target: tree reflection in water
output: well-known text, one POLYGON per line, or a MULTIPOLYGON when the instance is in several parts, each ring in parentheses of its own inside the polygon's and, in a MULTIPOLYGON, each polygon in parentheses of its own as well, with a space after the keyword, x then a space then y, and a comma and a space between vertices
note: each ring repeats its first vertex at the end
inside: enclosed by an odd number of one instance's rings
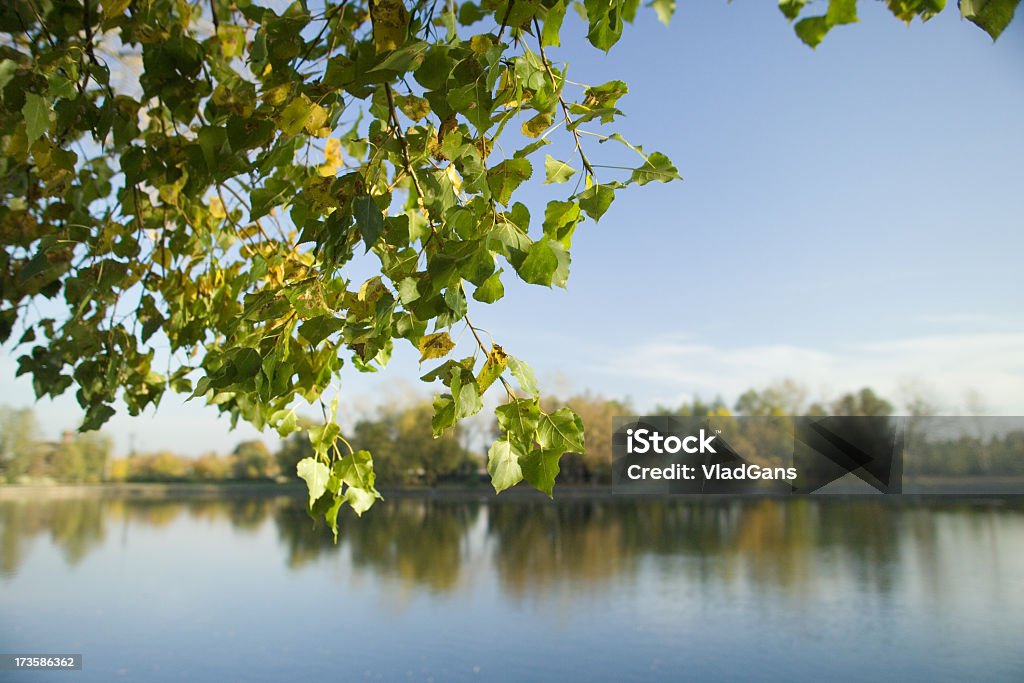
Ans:
POLYGON ((951 579, 942 574, 939 527, 965 534, 985 534, 1008 519, 1019 524, 1021 510, 944 501, 917 504, 875 499, 693 499, 664 501, 635 499, 538 501, 513 499, 490 504, 414 498, 388 500, 360 519, 346 515, 341 521, 337 546, 323 527, 315 528, 300 499, 243 497, 223 500, 143 500, 105 499, 0 501, 0 540, 2 577, 13 577, 26 560, 35 537, 48 537, 71 568, 110 539, 121 525, 139 525, 151 533, 173 524, 229 525, 235 533, 250 534, 271 525, 284 549, 284 562, 294 570, 328 557, 343 558, 353 570, 400 582, 404 586, 437 593, 451 592, 480 575, 494 575, 505 594, 517 598, 534 597, 572 585, 573 590, 601 590, 611 583, 631 580, 646 563, 684 574, 689 582, 743 582, 798 594, 821 588, 829 575, 842 571, 866 591, 885 595, 892 590, 900 566, 912 561, 925 585, 936 591, 951 579))

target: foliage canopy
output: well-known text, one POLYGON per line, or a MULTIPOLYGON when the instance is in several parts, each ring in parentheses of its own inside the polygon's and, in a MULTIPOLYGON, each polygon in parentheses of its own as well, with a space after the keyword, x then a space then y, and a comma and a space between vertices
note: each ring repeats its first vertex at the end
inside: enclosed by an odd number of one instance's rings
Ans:
MULTIPOLYGON (((435 436, 482 409, 484 393, 494 387, 508 398, 496 411, 501 434, 489 451, 489 471, 498 492, 524 480, 550 495, 563 453, 584 451, 583 422, 568 408, 544 411, 531 367, 492 342, 486 344, 468 314, 472 302, 491 304, 502 298, 508 277, 543 286, 566 286, 575 231, 582 222, 600 220, 622 188, 680 178, 669 157, 637 146, 611 130, 628 86, 620 81, 580 86, 548 57, 571 7, 587 25, 587 40, 599 50, 610 50, 639 11, 639 0, 337 1, 280 3, 239 0, 7 0, 0 9, 0 232, 0 342, 12 337, 23 350, 17 372, 31 376, 37 397, 56 396, 73 388, 85 414, 82 430, 96 429, 112 416, 118 398, 136 415, 169 390, 204 399, 226 414, 287 436, 300 428, 295 411, 300 400, 321 403, 326 423, 306 430, 316 456, 299 461, 297 472, 308 484, 311 510, 335 529, 338 510, 345 502, 361 515, 378 497, 370 453, 350 449, 323 398, 347 362, 358 371, 373 372, 386 365, 396 342, 415 345, 423 361, 440 361, 422 380, 444 385, 432 404, 435 436), (515 199, 521 185, 542 173, 545 183, 565 185, 564 198, 531 209, 515 199), (608 170, 590 159, 598 146, 619 148, 634 160, 625 170, 608 170), (555 134, 567 136, 574 156, 562 160, 544 152, 555 134), (451 332, 457 324, 470 332, 472 352, 457 352, 451 332), (352 264, 371 259, 375 276, 353 279, 352 264)), ((806 0, 781 0, 780 8, 802 40, 813 48, 831 27, 856 21, 856 0, 831 0, 820 17, 806 0)), ((961 0, 961 12, 995 37, 1008 24, 1018 0, 961 0)), ((944 0, 886 0, 900 19, 928 18, 943 8, 944 0)), ((673 15, 675 0, 648 1, 664 23, 673 15)))

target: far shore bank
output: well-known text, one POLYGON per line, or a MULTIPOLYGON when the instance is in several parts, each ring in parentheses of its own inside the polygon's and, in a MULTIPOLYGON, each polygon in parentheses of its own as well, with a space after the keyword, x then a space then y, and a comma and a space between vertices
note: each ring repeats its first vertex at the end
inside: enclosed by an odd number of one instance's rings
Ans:
MULTIPOLYGON (((145 482, 86 484, 0 484, 0 501, 95 499, 216 499, 282 497, 302 498, 307 494, 303 482, 145 482)), ((904 494, 884 496, 853 489, 848 491, 832 489, 828 494, 795 497, 759 495, 738 496, 746 499, 771 498, 781 500, 820 499, 882 499, 892 502, 934 501, 944 499, 962 502, 974 501, 1001 504, 1008 502, 1024 504, 1024 478, 923 478, 904 482, 904 494)), ((381 489, 384 498, 423 498, 457 502, 496 503, 527 500, 540 501, 548 500, 546 495, 531 488, 521 487, 510 489, 497 496, 486 482, 477 484, 465 483, 444 484, 432 487, 381 489)), ((567 500, 656 500, 657 496, 618 494, 608 485, 558 485, 555 491, 555 502, 567 500)), ((668 496, 663 499, 716 500, 736 496, 668 496)))

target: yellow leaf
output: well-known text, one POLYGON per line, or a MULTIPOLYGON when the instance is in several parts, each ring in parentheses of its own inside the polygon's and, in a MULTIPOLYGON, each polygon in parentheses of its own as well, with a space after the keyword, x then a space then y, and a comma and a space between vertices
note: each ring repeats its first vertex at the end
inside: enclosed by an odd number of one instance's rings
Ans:
POLYGON ((396 49, 405 43, 408 31, 409 15, 408 11, 401 0, 379 0, 372 5, 373 9, 372 17, 374 41, 377 55, 396 49))
POLYGON ((341 143, 339 139, 334 138, 330 138, 326 141, 325 150, 325 161, 328 163, 340 166, 342 163, 342 158, 341 143))
POLYGON ((553 117, 548 113, 540 113, 523 123, 521 129, 524 135, 530 138, 538 138, 553 122, 553 117))
POLYGON ((309 134, 314 135, 323 127, 327 119, 327 111, 319 105, 311 102, 305 125, 305 129, 309 134))
POLYGON ((455 192, 459 194, 463 182, 461 177, 455 168, 454 164, 449 164, 446 169, 445 173, 450 181, 455 192))
POLYGON ((103 20, 108 21, 123 14, 130 4, 132 0, 103 0, 100 4, 102 9, 103 20))
POLYGON ((214 196, 216 197, 211 198, 209 207, 211 216, 218 219, 226 218, 226 210, 221 198, 214 196))
POLYGON ((470 47, 473 52, 479 55, 483 55, 491 48, 493 44, 491 40, 487 35, 473 35, 470 41, 470 47))
POLYGON ((418 343, 418 347, 421 352, 420 363, 433 358, 439 358, 445 356, 453 349, 455 345, 447 332, 441 332, 423 336, 418 343))
POLYGON ((217 28, 217 36, 219 40, 223 56, 227 58, 240 57, 243 53, 245 45, 245 32, 242 27, 234 25, 222 25, 217 28))
POLYGON ((325 147, 325 163, 318 167, 318 172, 321 176, 326 177, 335 176, 342 163, 342 156, 340 140, 335 138, 328 138, 325 147))

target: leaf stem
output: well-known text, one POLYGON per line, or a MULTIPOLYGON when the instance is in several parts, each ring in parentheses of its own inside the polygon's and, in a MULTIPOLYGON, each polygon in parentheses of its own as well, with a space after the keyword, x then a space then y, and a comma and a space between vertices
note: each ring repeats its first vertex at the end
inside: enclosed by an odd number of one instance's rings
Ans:
MULTIPOLYGON (((579 154, 582 163, 586 172, 591 178, 596 179, 596 175, 593 167, 590 163, 582 147, 580 135, 577 129, 572 126, 572 122, 568 106, 560 91, 558 99, 565 118, 566 126, 573 134, 576 148, 579 154)), ((538 43, 540 57, 543 65, 554 87, 556 83, 556 79, 544 49, 543 40, 541 37, 541 29, 538 19, 534 17, 534 25, 538 43)))

